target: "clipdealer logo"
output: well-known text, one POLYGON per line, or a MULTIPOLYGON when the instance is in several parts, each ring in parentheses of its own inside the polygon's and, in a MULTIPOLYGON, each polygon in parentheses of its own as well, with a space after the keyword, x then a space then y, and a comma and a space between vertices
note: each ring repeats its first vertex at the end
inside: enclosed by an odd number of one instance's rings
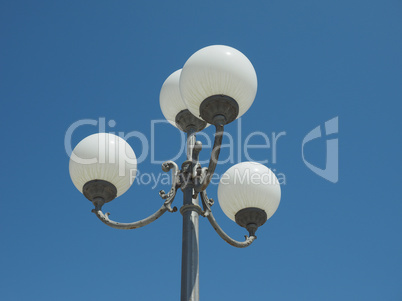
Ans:
POLYGON ((325 122, 325 134, 323 137, 323 132, 321 126, 318 126, 309 132, 304 138, 302 142, 302 159, 306 166, 316 174, 325 179, 333 183, 337 183, 339 178, 339 151, 338 138, 331 138, 334 134, 338 134, 338 116, 325 122), (326 138, 326 164, 324 170, 312 164, 305 159, 304 148, 307 143, 320 138, 326 138))

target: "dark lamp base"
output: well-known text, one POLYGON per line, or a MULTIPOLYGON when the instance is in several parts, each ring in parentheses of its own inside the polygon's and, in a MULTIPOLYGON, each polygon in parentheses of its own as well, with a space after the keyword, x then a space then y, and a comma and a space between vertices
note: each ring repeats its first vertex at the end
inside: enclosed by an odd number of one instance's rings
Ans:
POLYGON ((239 106, 237 102, 232 98, 228 96, 224 95, 214 95, 207 98, 201 103, 200 108, 200 117, 207 122, 215 125, 216 117, 219 116, 224 116, 224 121, 222 125, 227 124, 235 120, 239 113, 239 106))
POLYGON ((235 219, 236 223, 242 227, 246 228, 249 232, 251 236, 255 235, 256 230, 267 221, 267 215, 265 211, 261 209, 252 207, 248 208, 246 208, 241 210, 235 215, 235 219))
POLYGON ((193 115, 188 109, 186 109, 181 111, 176 115, 175 122, 179 129, 183 131, 184 132, 188 132, 190 129, 195 131, 198 132, 202 130, 206 127, 207 123, 193 115))
POLYGON ((101 198, 103 199, 105 203, 112 201, 117 195, 117 190, 115 186, 111 183, 103 180, 94 180, 87 182, 83 187, 83 193, 86 198, 92 202, 93 202, 95 198, 101 198))

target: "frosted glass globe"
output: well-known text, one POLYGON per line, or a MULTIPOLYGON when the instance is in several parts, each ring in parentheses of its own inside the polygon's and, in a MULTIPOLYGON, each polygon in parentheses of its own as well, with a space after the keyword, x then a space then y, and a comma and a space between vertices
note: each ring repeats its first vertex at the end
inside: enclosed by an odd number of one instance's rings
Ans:
POLYGON ((80 141, 74 149, 70 157, 69 168, 71 178, 76 188, 82 193, 83 187, 87 182, 94 180, 103 180, 111 183, 117 188, 117 197, 126 192, 134 181, 137 169, 137 162, 135 154, 133 150, 125 140, 115 135, 106 133, 98 133, 89 136, 80 141))
POLYGON ((180 91, 179 84, 180 76, 182 69, 179 69, 170 75, 165 81, 162 86, 160 93, 160 106, 163 114, 166 119, 171 124, 176 127, 175 119, 178 113, 183 110, 188 109, 182 99, 180 91))
POLYGON ((276 176, 269 168, 261 164, 253 162, 243 162, 230 167, 222 176, 218 188, 218 197, 219 203, 224 213, 235 222, 235 216, 240 210, 252 207, 261 209, 265 211, 268 219, 274 214, 278 207, 280 202, 281 192, 280 185, 276 176))
POLYGON ((257 77, 253 66, 245 55, 232 47, 220 45, 214 45, 203 48, 192 55, 185 64, 182 70, 180 78, 180 89, 183 100, 192 114, 196 116, 200 116, 200 104, 207 98, 214 95, 225 95, 234 99, 239 104, 239 113, 237 118, 243 115, 250 107, 254 100, 257 90, 257 77))

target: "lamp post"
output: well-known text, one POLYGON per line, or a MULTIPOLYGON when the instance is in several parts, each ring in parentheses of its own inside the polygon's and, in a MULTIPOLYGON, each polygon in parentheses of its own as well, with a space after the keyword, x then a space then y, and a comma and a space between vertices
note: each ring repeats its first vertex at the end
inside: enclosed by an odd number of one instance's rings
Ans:
POLYGON ((228 46, 216 45, 203 48, 192 55, 181 70, 174 72, 163 84, 160 95, 160 105, 165 118, 173 125, 187 133, 187 159, 179 168, 175 162, 167 161, 162 164, 163 171, 172 173, 172 185, 168 194, 161 190, 159 194, 164 201, 161 207, 152 215, 142 220, 130 223, 122 223, 109 220, 109 213, 103 213, 102 206, 126 192, 133 182, 137 166, 135 153, 126 141, 115 135, 104 133, 94 134, 84 139, 76 146, 71 155, 69 167, 71 179, 79 191, 96 207, 92 210, 103 223, 117 229, 135 229, 146 225, 154 221, 166 212, 177 212, 177 207, 171 207, 179 187, 183 193, 183 204, 180 209, 183 219, 181 301, 199 301, 199 249, 198 222, 199 216, 206 217, 221 238, 233 246, 241 248, 249 246, 256 238, 255 231, 273 215, 279 205, 281 192, 278 181, 273 172, 263 165, 252 162, 243 162, 230 167, 221 178, 218 189, 219 204, 226 215, 242 227, 246 228, 249 234, 243 242, 237 241, 228 236, 217 223, 212 213, 211 207, 214 201, 207 196, 206 189, 209 185, 217 164, 225 125, 235 120, 245 113, 254 101, 257 88, 257 78, 252 64, 241 52, 228 46), (215 126, 216 130, 212 152, 208 167, 202 167, 198 159, 202 146, 201 142, 196 141, 196 134, 210 124, 215 126))

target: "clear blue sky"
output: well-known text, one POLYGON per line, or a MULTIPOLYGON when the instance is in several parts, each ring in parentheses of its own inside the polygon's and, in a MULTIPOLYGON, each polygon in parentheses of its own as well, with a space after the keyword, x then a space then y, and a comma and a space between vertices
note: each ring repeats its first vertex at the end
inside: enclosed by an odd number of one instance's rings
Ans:
MULTIPOLYGON (((270 1, 1 1, 0 6, 0 92, 2 134, 0 224, 0 299, 9 301, 32 300, 178 300, 180 294, 181 214, 167 214, 146 228, 122 232, 105 226, 91 213, 92 205, 79 193, 70 180, 64 138, 70 125, 81 119, 114 120, 116 124, 105 131, 140 132, 151 138, 151 120, 163 119, 159 106, 159 91, 164 80, 174 71, 182 67, 189 56, 200 48, 215 44, 229 45, 245 53, 256 69, 259 85, 255 102, 242 119, 242 137, 238 137, 238 122, 226 127, 234 137, 236 159, 246 160, 242 147, 248 134, 258 131, 268 134, 286 132, 277 142, 277 161, 272 163, 272 148, 250 150, 253 160, 269 160, 267 166, 286 176, 278 212, 257 232, 258 240, 248 249, 236 249, 222 241, 204 218, 200 222, 200 287, 202 300, 285 300, 402 300, 402 203, 399 189, 401 179, 402 5, 401 1, 270 1), (339 182, 333 183, 313 173, 302 160, 302 142, 307 133, 335 117, 339 117, 339 132, 332 137, 339 140, 339 182)), ((128 192, 105 207, 115 220, 128 221, 144 218, 161 206, 158 189, 168 189, 167 185, 152 186, 135 183, 128 192)), ((179 150, 180 134, 173 127, 166 125, 157 129, 155 157, 159 160, 169 160, 179 150)), ((326 139, 322 137, 305 146, 305 159, 321 168, 325 166, 326 139)), ((240 241, 246 232, 225 216, 216 203, 215 216, 225 230, 240 241)), ((94 126, 83 126, 73 133, 73 145, 99 129, 94 126)), ((160 166, 147 157, 139 166, 139 172, 160 174, 160 166)), ((137 138, 127 140, 139 155, 143 147, 137 138)), ((217 199, 217 185, 209 187, 209 196, 217 199)), ((218 165, 217 171, 220 175, 233 164, 218 165)), ((261 144, 263 140, 256 136, 251 144, 261 144)), ((181 205, 180 192, 174 205, 181 205)), ((202 156, 206 158, 210 151, 204 150, 202 156)), ((221 158, 229 156, 226 149, 221 158)))

